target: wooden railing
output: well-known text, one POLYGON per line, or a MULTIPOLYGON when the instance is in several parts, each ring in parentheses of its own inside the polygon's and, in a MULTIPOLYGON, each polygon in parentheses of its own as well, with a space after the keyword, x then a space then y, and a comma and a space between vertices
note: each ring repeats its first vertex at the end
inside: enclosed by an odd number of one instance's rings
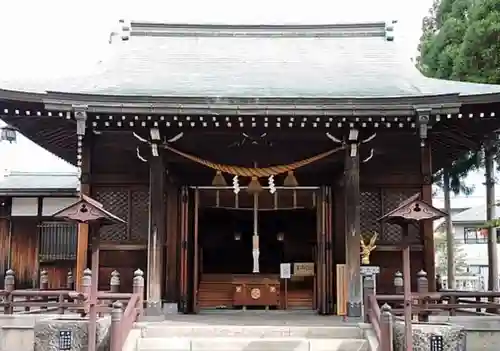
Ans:
POLYGON ((115 301, 112 306, 111 317, 110 340, 110 351, 118 351, 122 350, 124 344, 134 324, 143 313, 143 305, 144 283, 142 276, 136 276, 134 278, 134 291, 127 304, 124 312, 123 309, 123 304, 119 301, 115 301))
POLYGON ((96 331, 97 316, 102 316, 107 313, 111 313, 110 341, 111 351, 117 351, 121 349, 134 324, 143 313, 144 278, 142 271, 138 269, 134 272, 133 287, 133 293, 120 293, 120 280, 119 273, 115 271, 111 275, 109 291, 97 291, 96 296, 92 296, 92 272, 87 268, 83 275, 81 291, 73 291, 72 273, 68 274, 67 290, 49 290, 47 272, 42 271, 40 275, 40 290, 15 290, 15 276, 13 270, 8 270, 5 274, 4 289, 0 291, 0 307, 3 307, 4 314, 23 314, 55 312, 62 315, 67 311, 80 314, 82 317, 89 316, 89 351, 95 350, 95 346, 91 346, 95 339, 95 333, 90 331, 96 331), (94 335, 93 339, 90 334, 94 335))
MULTIPOLYGON (((394 294, 376 294, 374 290, 374 281, 369 277, 364 277, 363 286, 365 313, 365 322, 371 323, 379 344, 379 351, 393 351, 393 337, 394 319, 405 321, 401 318, 405 313, 405 309, 410 309, 412 320, 422 323, 428 322, 431 315, 446 313, 449 317, 460 313, 469 315, 474 314, 478 315, 499 314, 500 306, 496 301, 500 296, 500 292, 470 291, 452 291, 448 290, 437 292, 429 292, 427 275, 423 270, 417 273, 417 292, 411 292, 409 305, 405 305, 403 291, 403 277, 400 271, 396 273, 394 279, 394 294)), ((410 339, 409 329, 405 327, 405 337, 410 339)))

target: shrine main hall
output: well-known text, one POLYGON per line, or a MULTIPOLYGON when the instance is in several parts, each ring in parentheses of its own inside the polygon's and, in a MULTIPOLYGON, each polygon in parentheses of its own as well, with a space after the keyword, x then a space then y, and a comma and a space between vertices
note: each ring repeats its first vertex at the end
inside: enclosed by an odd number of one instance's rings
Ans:
MULTIPOLYGON (((431 204, 433 174, 464 153, 478 148, 482 140, 499 127, 500 86, 429 79, 420 74, 402 50, 392 22, 312 25, 210 25, 134 22, 120 21, 120 30, 110 35, 110 52, 90 75, 20 86, 20 82, 3 82, 0 89, 0 118, 25 136, 80 169, 80 192, 94 199, 125 222, 100 228, 100 284, 105 290, 111 271, 119 271, 124 289, 130 288, 134 270, 141 267, 146 273, 146 301, 151 311, 165 305, 186 314, 215 309, 312 310, 321 314, 360 315, 362 306, 361 269, 361 243, 371 251, 368 264, 377 268, 376 291, 392 293, 394 272, 402 270, 401 254, 402 228, 378 220, 414 194, 431 204)), ((410 243, 412 276, 424 269, 433 290, 435 277, 432 222, 411 227, 405 240, 410 243)), ((90 267, 88 226, 79 226, 74 272, 79 282, 84 268, 90 267)))

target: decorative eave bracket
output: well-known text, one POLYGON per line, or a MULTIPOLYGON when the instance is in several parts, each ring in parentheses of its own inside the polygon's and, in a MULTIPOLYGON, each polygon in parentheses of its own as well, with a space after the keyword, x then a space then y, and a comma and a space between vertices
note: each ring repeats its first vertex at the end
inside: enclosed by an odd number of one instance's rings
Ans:
POLYGON ((428 131, 431 127, 429 126, 431 111, 432 113, 432 109, 427 107, 418 107, 420 108, 416 108, 417 118, 416 123, 417 121, 416 126, 417 126, 421 143, 420 142, 421 147, 425 147, 427 139, 428 139, 428 131))
POLYGON ((82 159, 83 147, 83 138, 86 134, 87 120, 87 113, 88 105, 73 105, 74 116, 76 123, 77 145, 77 165, 79 172, 81 176, 82 159))

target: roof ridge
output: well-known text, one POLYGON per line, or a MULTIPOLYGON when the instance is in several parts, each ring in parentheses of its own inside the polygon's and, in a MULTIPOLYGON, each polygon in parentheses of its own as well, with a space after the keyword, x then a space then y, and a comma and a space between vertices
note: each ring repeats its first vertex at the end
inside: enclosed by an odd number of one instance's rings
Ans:
POLYGON ((169 37, 173 36, 186 37, 282 37, 385 37, 389 40, 393 40, 392 32, 395 21, 379 21, 352 23, 312 24, 263 24, 259 25, 255 24, 217 24, 169 23, 142 21, 130 21, 120 20, 120 33, 114 31, 110 36, 121 35, 122 40, 127 40, 132 36, 160 36, 169 37))

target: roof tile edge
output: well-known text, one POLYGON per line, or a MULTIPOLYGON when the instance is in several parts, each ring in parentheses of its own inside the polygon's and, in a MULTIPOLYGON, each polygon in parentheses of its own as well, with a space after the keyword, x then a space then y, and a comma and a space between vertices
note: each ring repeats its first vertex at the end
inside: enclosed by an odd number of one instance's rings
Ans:
MULTIPOLYGON (((206 24, 172 23, 151 22, 143 21, 130 21, 130 36, 208 36, 212 37, 231 36, 241 36, 250 37, 254 36, 265 37, 378 37, 386 37, 387 23, 384 21, 353 23, 317 24, 278 24, 259 25, 249 24, 206 24)), ((125 26, 126 20, 121 20, 120 25, 125 26)))

